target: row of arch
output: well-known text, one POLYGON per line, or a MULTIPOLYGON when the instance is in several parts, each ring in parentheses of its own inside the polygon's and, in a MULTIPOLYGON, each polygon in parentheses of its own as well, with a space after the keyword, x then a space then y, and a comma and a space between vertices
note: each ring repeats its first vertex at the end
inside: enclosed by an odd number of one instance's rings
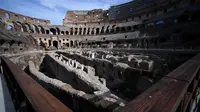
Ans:
MULTIPOLYGON (((26 23, 22 23, 18 21, 13 21, 13 27, 11 26, 8 27, 8 30, 12 30, 24 32, 33 33, 45 34, 60 35, 103 35, 108 34, 123 33, 127 32, 136 31, 141 29, 145 27, 155 26, 158 25, 163 24, 167 24, 173 21, 169 21, 169 19, 167 20, 158 20, 153 22, 149 22, 144 24, 140 24, 129 26, 122 26, 120 27, 114 24, 115 25, 110 25, 98 27, 83 27, 85 28, 79 27, 74 27, 68 28, 70 29, 66 31, 60 30, 60 28, 59 27, 46 29, 43 26, 39 25, 30 24, 26 23)), ((176 18, 173 22, 181 21, 186 20, 198 18, 200 17, 196 14, 198 13, 192 15, 191 17, 188 12, 189 11, 185 11, 180 17, 176 18)))

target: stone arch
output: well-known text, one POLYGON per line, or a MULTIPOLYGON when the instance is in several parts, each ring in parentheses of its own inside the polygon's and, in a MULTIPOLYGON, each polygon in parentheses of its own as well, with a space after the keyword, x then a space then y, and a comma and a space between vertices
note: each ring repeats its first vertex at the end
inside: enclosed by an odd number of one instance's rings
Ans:
POLYGON ((90 28, 88 28, 87 35, 91 34, 90 33, 90 28))
POLYGON ((10 18, 9 12, 8 14, 6 11, 5 16, 5 18, 8 19, 10 18))
POLYGON ((83 35, 87 34, 86 33, 86 28, 84 28, 83 35))
POLYGON ((51 31, 53 35, 56 35, 56 29, 52 28, 50 28, 50 32, 51 31))
POLYGON ((111 26, 107 26, 106 31, 106 33, 109 33, 109 27, 111 26))
MULTIPOLYGON (((37 26, 40 28, 40 32, 43 34, 45 34, 45 29, 40 25, 37 26)), ((48 29, 48 31, 49 31, 49 30, 48 29)))
POLYGON ((79 35, 82 35, 82 28, 79 28, 79 35))
POLYGON ((114 33, 114 30, 116 25, 112 25, 111 31, 109 32, 114 33))
POLYGON ((30 28, 34 34, 36 31, 35 26, 32 24, 30 24, 30 28))
POLYGON ((64 31, 61 31, 61 35, 65 35, 64 31))
POLYGON ((28 31, 28 32, 32 33, 34 31, 30 28, 32 27, 27 23, 24 23, 28 31))
POLYGON ((33 24, 35 28, 35 31, 38 33, 40 33, 40 31, 38 27, 38 26, 33 24))
POLYGON ((23 20, 26 21, 28 19, 25 17, 23 17, 23 20))
POLYGON ((73 28, 70 28, 70 35, 73 35, 73 28))
POLYGON ((66 31, 66 35, 69 35, 69 31, 66 31))
POLYGON ((73 45, 73 41, 71 39, 70 43, 70 47, 71 47, 75 46, 73 45))
POLYGON ((78 28, 75 28, 75 35, 78 35, 78 28))
POLYGON ((14 29, 17 31, 19 31, 23 32, 22 26, 19 24, 18 24, 14 21, 12 21, 13 25, 14 25, 14 29))
POLYGON ((49 30, 46 30, 46 34, 49 34, 49 30))
POLYGON ((58 48, 58 41, 54 40, 53 42, 53 46, 57 48, 58 48))
POLYGON ((18 21, 17 22, 19 25, 20 23, 22 27, 24 32, 28 32, 28 27, 26 26, 24 26, 26 25, 18 21))
POLYGON ((94 35, 94 29, 96 28, 92 28, 91 34, 94 35))
POLYGON ((60 35, 60 30, 57 26, 56 28, 57 34, 60 35))
POLYGON ((116 33, 119 33, 120 32, 120 28, 118 27, 116 27, 116 33))
POLYGON ((125 27, 121 27, 121 32, 126 32, 126 31, 125 27))
POLYGON ((101 29, 97 28, 96 29, 96 34, 99 34, 99 30, 101 29))
POLYGON ((68 42, 67 44, 66 42, 66 46, 69 47, 70 47, 68 42))
POLYGON ((7 26, 7 30, 12 31, 13 30, 13 26, 9 25, 7 26))
POLYGON ((135 25, 133 26, 134 30, 139 30, 139 26, 137 25, 135 25))
POLYGON ((127 29, 128 33, 129 32, 132 30, 131 26, 128 26, 127 29))
POLYGON ((101 30, 101 34, 104 34, 104 25, 101 30))

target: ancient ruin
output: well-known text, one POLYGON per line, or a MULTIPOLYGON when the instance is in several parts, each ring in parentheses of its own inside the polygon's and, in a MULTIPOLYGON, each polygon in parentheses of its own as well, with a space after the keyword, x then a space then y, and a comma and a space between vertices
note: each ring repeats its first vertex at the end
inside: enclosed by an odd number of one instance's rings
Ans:
MULTIPOLYGON (((38 111, 48 109, 47 107, 35 104, 34 100, 44 101, 40 99, 31 99, 29 95, 36 95, 36 92, 31 93, 27 88, 31 86, 33 90, 38 90, 41 95, 45 94, 55 100, 47 100, 54 105, 63 105, 62 109, 66 111, 83 112, 132 112, 153 111, 160 112, 161 110, 165 112, 177 111, 186 112, 184 111, 194 110, 195 100, 197 101, 198 97, 200 58, 198 54, 200 50, 199 38, 200 34, 200 0, 134 0, 124 4, 112 6, 107 10, 100 9, 88 10, 68 10, 63 20, 63 25, 53 25, 50 21, 31 17, 0 9, 0 40, 1 72, 4 76, 14 104, 17 111, 31 110, 38 111), (14 70, 19 71, 14 74, 14 70), (23 86, 24 82, 28 85, 23 86), (22 75, 15 75, 18 73, 22 75), (26 80, 33 83, 26 82, 26 80)), ((53 106, 55 110, 59 107, 53 106)), ((40 103, 45 105, 47 103, 40 103)))

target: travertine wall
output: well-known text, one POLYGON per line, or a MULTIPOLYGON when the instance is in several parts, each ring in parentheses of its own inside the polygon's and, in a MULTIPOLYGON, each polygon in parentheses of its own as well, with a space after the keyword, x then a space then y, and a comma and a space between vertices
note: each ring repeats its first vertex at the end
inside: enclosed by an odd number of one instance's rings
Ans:
POLYGON ((19 21, 25 23, 35 24, 42 25, 50 24, 50 20, 47 20, 36 18, 31 17, 19 14, 9 11, 2 9, 0 9, 0 18, 3 19, 7 19, 13 21, 19 21))

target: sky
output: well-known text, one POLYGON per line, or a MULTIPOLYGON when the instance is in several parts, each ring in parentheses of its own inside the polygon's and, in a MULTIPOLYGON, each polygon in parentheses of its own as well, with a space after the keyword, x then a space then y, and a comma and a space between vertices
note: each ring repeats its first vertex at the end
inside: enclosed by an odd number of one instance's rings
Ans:
POLYGON ((67 10, 82 10, 101 9, 108 9, 110 6, 128 2, 132 0, 0 0, 0 8, 7 10, 24 15, 37 18, 46 19, 51 21, 51 24, 60 25, 62 25, 62 20, 63 20, 67 10))

